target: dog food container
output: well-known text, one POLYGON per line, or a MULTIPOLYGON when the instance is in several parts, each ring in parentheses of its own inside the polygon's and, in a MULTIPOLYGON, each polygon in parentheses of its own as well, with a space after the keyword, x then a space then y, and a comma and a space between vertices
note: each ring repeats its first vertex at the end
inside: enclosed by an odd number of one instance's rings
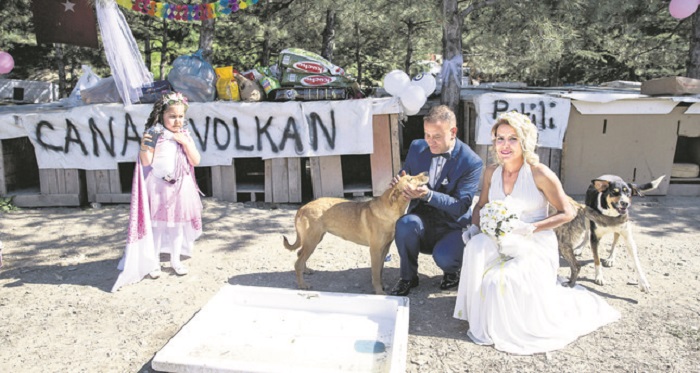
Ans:
POLYGON ((155 355, 151 365, 154 370, 169 372, 364 372, 404 372, 407 346, 409 299, 405 297, 319 292, 234 285, 226 285, 155 355))

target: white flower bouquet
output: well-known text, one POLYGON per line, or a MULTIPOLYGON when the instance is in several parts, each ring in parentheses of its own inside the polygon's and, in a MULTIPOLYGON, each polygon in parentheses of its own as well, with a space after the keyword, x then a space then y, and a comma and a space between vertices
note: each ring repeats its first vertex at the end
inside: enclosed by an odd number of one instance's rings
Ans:
POLYGON ((488 202, 480 211, 480 221, 481 231, 496 241, 498 248, 500 254, 505 257, 516 257, 524 254, 523 249, 528 246, 523 241, 512 236, 512 234, 520 234, 527 237, 534 230, 534 226, 521 221, 519 215, 519 211, 514 205, 513 201, 505 200, 496 200, 488 202))
POLYGON ((517 227, 519 226, 520 220, 518 214, 509 207, 504 200, 495 200, 487 203, 480 211, 480 223, 481 231, 497 241, 499 241, 507 234, 511 232, 517 227))

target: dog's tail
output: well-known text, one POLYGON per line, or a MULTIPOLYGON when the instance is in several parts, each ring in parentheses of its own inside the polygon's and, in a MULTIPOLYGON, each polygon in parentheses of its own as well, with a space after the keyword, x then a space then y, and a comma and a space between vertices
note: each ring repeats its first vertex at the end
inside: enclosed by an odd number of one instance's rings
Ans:
POLYGON ((284 247, 288 250, 293 251, 297 249, 301 246, 301 240, 299 239, 299 235, 297 232, 297 237, 295 242, 292 244, 290 244, 286 236, 283 235, 283 241, 284 247))
POLYGON ((644 197, 645 193, 652 190, 656 190, 666 175, 662 175, 662 176, 650 182, 641 185, 631 184, 630 185, 634 194, 639 196, 644 197))

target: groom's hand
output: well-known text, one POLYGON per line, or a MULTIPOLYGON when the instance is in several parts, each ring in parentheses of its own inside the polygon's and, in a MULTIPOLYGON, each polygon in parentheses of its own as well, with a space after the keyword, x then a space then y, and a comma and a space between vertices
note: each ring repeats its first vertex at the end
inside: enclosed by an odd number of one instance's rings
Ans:
POLYGON ((408 185, 404 188, 403 193, 404 197, 409 200, 415 199, 419 199, 427 197, 430 191, 425 185, 414 187, 416 186, 408 185))
POLYGON ((406 173, 403 169, 398 175, 394 176, 390 183, 390 184, 389 188, 393 188, 399 181, 401 177, 406 175, 406 173))

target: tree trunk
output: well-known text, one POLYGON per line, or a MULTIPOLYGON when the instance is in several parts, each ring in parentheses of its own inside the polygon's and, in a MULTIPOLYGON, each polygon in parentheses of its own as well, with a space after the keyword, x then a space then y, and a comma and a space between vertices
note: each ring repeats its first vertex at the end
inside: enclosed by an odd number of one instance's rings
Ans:
POLYGON ((263 33, 264 37, 263 36, 262 50, 260 58, 260 62, 261 66, 269 66, 269 62, 271 58, 271 49, 270 42, 271 34, 268 27, 266 25, 263 33))
POLYGON ((354 24, 355 43, 355 58, 357 65, 357 81, 360 85, 362 81, 362 65, 361 44, 360 39, 361 41, 361 35, 358 22, 354 24))
MULTIPOLYGON (((149 32, 145 33, 144 48, 144 52, 145 64, 149 72, 151 71, 152 63, 152 48, 150 34, 149 32)), ((148 17, 146 21, 146 28, 151 30, 152 24, 152 18, 148 17)))
POLYGON ((207 62, 211 62, 211 57, 213 52, 212 48, 215 35, 215 27, 216 21, 213 17, 212 19, 203 20, 201 21, 200 32, 199 48, 202 52, 202 56, 207 62))
POLYGON ((64 55, 63 46, 60 44, 54 44, 56 53, 56 60, 59 78, 59 98, 66 97, 66 76, 64 59, 64 55))
POLYGON ((333 56, 334 45, 335 37, 335 19, 336 15, 334 10, 328 7, 326 14, 326 24, 322 34, 322 43, 321 56, 328 60, 332 62, 333 56))
POLYGON ((687 77, 698 79, 700 78, 700 11, 696 11, 693 16, 692 24, 692 28, 690 40, 689 51, 689 56, 686 74, 687 77))
POLYGON ((441 103, 451 108, 456 115, 458 115, 462 70, 462 31, 464 19, 458 8, 458 0, 443 0, 443 11, 445 22, 443 26, 443 60, 441 98, 441 103), (447 65, 452 66, 446 70, 447 65))
POLYGON ((412 39, 412 34, 414 33, 415 25, 412 19, 406 22, 407 27, 406 44, 406 52, 404 64, 404 71, 410 75, 410 70, 412 58, 412 55, 414 51, 412 39))
POLYGON ((162 32, 161 53, 161 57, 159 73, 159 80, 165 80, 165 69, 168 64, 167 44, 168 42, 168 25, 167 20, 164 19, 162 22, 163 24, 162 32))

